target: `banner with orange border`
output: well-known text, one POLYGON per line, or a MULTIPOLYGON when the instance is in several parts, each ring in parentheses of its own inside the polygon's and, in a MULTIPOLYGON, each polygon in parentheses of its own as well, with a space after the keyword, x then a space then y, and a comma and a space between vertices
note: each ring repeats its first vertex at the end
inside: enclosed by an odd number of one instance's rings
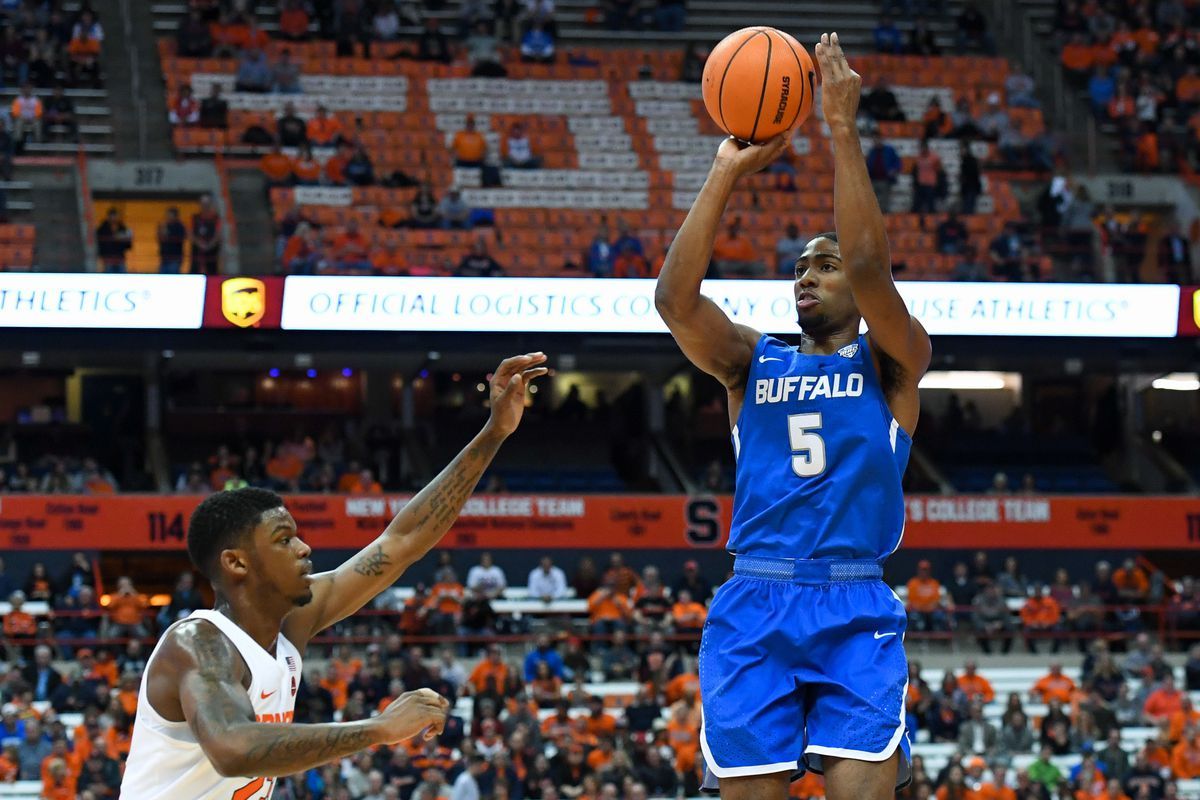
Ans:
MULTIPOLYGON (((1160 497, 909 496, 903 547, 934 548, 1079 549, 1104 548, 1139 550, 1200 548, 1200 498, 1160 497)), ((442 544, 450 548, 524 549, 673 549, 718 548, 725 544, 732 508, 731 497, 627 495, 511 495, 473 496, 442 544)), ((173 495, 72 496, 0 495, 0 550, 183 550, 188 517, 201 497, 173 495)), ((401 496, 294 495, 285 499, 304 539, 317 549, 357 549, 373 539, 410 498, 401 496)))

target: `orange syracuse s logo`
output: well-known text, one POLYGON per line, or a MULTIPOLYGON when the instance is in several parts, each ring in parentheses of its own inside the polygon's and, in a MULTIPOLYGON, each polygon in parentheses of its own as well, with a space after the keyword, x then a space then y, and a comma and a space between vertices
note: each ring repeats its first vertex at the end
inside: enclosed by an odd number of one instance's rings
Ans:
POLYGON ((222 314, 230 323, 243 328, 254 325, 264 317, 266 308, 266 287, 263 281, 255 278, 238 277, 225 280, 222 284, 222 314))

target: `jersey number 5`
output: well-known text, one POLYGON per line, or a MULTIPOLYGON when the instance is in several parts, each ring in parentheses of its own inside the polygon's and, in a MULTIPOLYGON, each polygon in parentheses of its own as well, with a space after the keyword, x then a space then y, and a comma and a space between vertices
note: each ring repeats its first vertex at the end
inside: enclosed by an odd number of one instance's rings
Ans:
POLYGON ((822 428, 822 415, 818 412, 813 413, 793 414, 788 416, 788 431, 790 447, 793 452, 791 462, 794 473, 799 477, 813 477, 821 474, 826 469, 826 457, 825 442, 819 434, 813 431, 822 428))

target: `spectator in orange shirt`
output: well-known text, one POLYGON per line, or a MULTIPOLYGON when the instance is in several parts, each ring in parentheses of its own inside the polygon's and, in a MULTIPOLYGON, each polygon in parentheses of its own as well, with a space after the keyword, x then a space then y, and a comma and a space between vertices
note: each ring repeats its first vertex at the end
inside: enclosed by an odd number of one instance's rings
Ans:
POLYGON ((1189 696, 1185 694, 1179 711, 1171 713, 1168 717, 1167 739, 1173 743, 1181 741, 1184 737, 1186 731, 1200 723, 1200 712, 1196 709, 1189 696))
POLYGON ((9 600, 12 609, 3 617, 3 632, 9 660, 15 661, 20 660, 20 654, 23 650, 27 653, 32 652, 32 645, 19 646, 12 644, 10 640, 15 639, 33 639, 37 633, 37 624, 34 616, 23 610, 25 599, 25 593, 18 590, 11 593, 9 600))
POLYGON ((1117 589, 1119 597, 1124 601, 1134 603, 1141 603, 1145 601, 1149 593, 1150 581, 1144 570, 1136 564, 1133 559, 1129 558, 1124 561, 1121 567, 1114 571, 1112 580, 1117 589))
POLYGON ((339 120, 329 115, 328 110, 324 105, 318 105, 314 116, 308 122, 306 126, 307 137, 310 143, 315 146, 334 146, 342 137, 343 128, 339 120))
POLYGON ((1176 688, 1174 676, 1169 673, 1163 680, 1160 685, 1149 694, 1143 706, 1143 715, 1150 723, 1155 724, 1160 720, 1169 719, 1170 715, 1182 710, 1184 694, 1176 688))
POLYGON ((590 734, 602 740, 615 735, 617 726, 616 719, 611 715, 605 712, 603 698, 596 696, 588 698, 589 714, 586 718, 587 722, 587 729, 590 734))
POLYGON ((277 484, 290 489, 296 486, 305 466, 304 462, 297 453, 290 449, 281 447, 267 459, 265 470, 267 477, 277 484))
POLYGON ((85 8, 81 13, 79 20, 73 28, 71 38, 67 46, 67 51, 70 58, 69 73, 72 82, 78 84, 89 81, 98 88, 100 74, 98 62, 103 36, 103 29, 95 19, 91 11, 85 8))
POLYGON ((19 773, 19 756, 16 743, 12 743, 4 746, 0 754, 0 784, 11 784, 17 780, 19 773))
POLYGON ((1140 133, 1137 137, 1134 144, 1134 169, 1140 172, 1156 172, 1160 170, 1161 164, 1161 157, 1159 136, 1153 122, 1145 122, 1140 133))
POLYGON ((1060 59, 1063 66, 1067 71, 1082 74, 1091 70, 1095 63, 1094 49, 1087 43, 1084 33, 1076 33, 1070 42, 1062 48, 1060 59))
POLYGON ((724 232, 718 234, 714 242, 712 254, 712 264, 718 277, 763 277, 766 273, 765 263, 758 258, 750 241, 741 234, 741 217, 734 217, 724 232))
POLYGON ((641 584, 638 575, 634 570, 624 563, 622 554, 618 552, 610 553, 609 565, 602 578, 602 583, 611 583, 615 592, 627 597, 639 589, 641 584))
POLYGON ((462 167, 478 167, 482 165, 487 154, 487 143, 485 137, 477 131, 475 118, 473 114, 467 114, 464 129, 456 132, 452 140, 451 149, 455 159, 455 165, 462 167))
POLYGON ((325 676, 319 682, 320 687, 329 692, 332 700, 334 709, 339 711, 345 707, 348 699, 348 683, 335 666, 331 664, 327 667, 325 676))
POLYGON ((1192 735, 1182 740, 1174 746, 1171 756, 1171 770, 1174 777, 1181 780, 1189 780, 1200 778, 1200 740, 1192 730, 1192 735))
POLYGON ((77 774, 72 774, 64 758, 55 757, 47 759, 43 767, 43 782, 40 800, 76 800, 76 795, 77 774))
POLYGON ((942 597, 942 585, 931 573, 931 563, 924 559, 918 562, 916 575, 907 582, 907 608, 909 624, 916 631, 939 631, 948 629, 948 621, 942 597))
POLYGON ((943 193, 944 177, 944 168, 940 157, 930 149, 928 139, 922 139, 918 155, 914 160, 911 172, 913 180, 913 195, 912 212, 918 214, 935 213, 938 198, 943 193))
POLYGON ((964 664, 964 675, 957 677, 958 687, 963 691, 969 701, 975 698, 980 698, 984 704, 992 702, 995 696, 994 690, 989 681, 977 672, 977 663, 971 659, 964 664))
POLYGON ((294 183, 298 185, 316 185, 320 179, 322 168, 320 164, 313 155, 311 147, 308 143, 304 143, 300 147, 293 163, 293 173, 294 183))
POLYGON ((43 102, 33 94, 32 84, 26 83, 21 86, 20 94, 11 103, 10 112, 13 123, 13 138, 20 143, 27 135, 32 134, 34 141, 40 141, 42 137, 43 102))
POLYGON ((705 607, 693 599, 690 592, 686 589, 680 591, 677 597, 677 601, 672 608, 672 619, 676 633, 683 634, 697 634, 701 632, 707 617, 707 611, 705 607))
POLYGON ((309 17, 301 0, 285 0, 279 15, 278 25, 280 37, 293 41, 303 41, 308 39, 309 35, 308 29, 310 22, 309 17))
POLYGON ((123 763, 129 753, 132 737, 132 730, 133 718, 129 716, 121 709, 114 712, 110 708, 109 712, 113 718, 113 724, 105 731, 104 736, 107 756, 123 763))
POLYGON ((699 747, 699 731, 694 727, 685 707, 680 706, 675 709, 667 726, 667 741, 676 756, 675 765, 677 772, 687 776, 696 768, 696 758, 699 747))
POLYGON ((457 578, 453 568, 446 566, 439 571, 437 581, 431 588, 429 601, 430 615, 430 625, 434 634, 447 635, 456 635, 461 619, 464 588, 457 578))
POLYGON ((1031 696, 1035 698, 1042 703, 1048 703, 1052 700, 1056 700, 1065 705, 1069 704, 1076 689, 1076 683, 1069 677, 1062 673, 1062 663, 1052 662, 1049 668, 1049 673, 1038 680, 1031 689, 1031 696))
MULTIPOLYGON (((1051 634, 1062 630, 1062 611, 1057 601, 1050 595, 1047 587, 1039 583, 1034 585, 1031 596, 1027 599, 1020 612, 1027 650, 1032 653, 1037 652, 1035 641, 1040 635, 1051 634)), ((1051 651, 1057 653, 1061 645, 1061 639, 1056 637, 1052 639, 1051 651)))
POLYGON ((632 611, 627 597, 617 592, 612 582, 607 581, 588 598, 588 611, 591 630, 596 635, 607 636, 618 630, 626 630, 632 617, 632 611))
POLYGON ((324 165, 324 182, 329 185, 336 186, 343 186, 347 184, 345 173, 345 168, 353 151, 352 145, 342 139, 335 151, 326 161, 324 165))
POLYGON ((475 695, 489 691, 489 682, 492 684, 490 690, 498 693, 502 691, 507 681, 508 673, 508 666, 503 662, 501 647, 497 644, 492 644, 488 646, 486 657, 478 663, 469 676, 467 682, 475 695))
POLYGON ((147 597, 137 592, 131 579, 127 575, 118 578, 116 591, 112 594, 107 608, 108 616, 105 637, 142 638, 147 635, 144 623, 144 612, 148 606, 147 597))
POLYGON ((1179 102, 1188 105, 1194 105, 1200 102, 1200 69, 1193 63, 1187 67, 1185 74, 1180 77, 1176 84, 1175 93, 1179 102))
POLYGON ((272 147, 271 151, 263 155, 259 165, 260 169, 266 177, 269 186, 286 186, 292 182, 295 165, 292 158, 281 151, 280 146, 277 144, 272 147))
POLYGON ((372 470, 368 469, 362 469, 355 475, 353 480, 347 484, 346 492, 352 494, 382 494, 383 490, 381 485, 374 477, 372 470))
POLYGON ((610 764, 613 759, 613 740, 609 737, 606 736, 602 737, 598 737, 597 746, 586 756, 586 762, 588 766, 594 773, 598 773, 610 764))
MULTIPOLYGON (((334 239, 331 253, 332 259, 338 271, 344 273, 352 273, 369 274, 371 270, 369 251, 370 243, 366 236, 361 232, 357 220, 352 218, 347 221, 344 231, 334 239)), ((369 489, 372 484, 368 483, 365 488, 369 489)))
POLYGON ((384 239, 381 246, 375 248, 371 255, 370 259, 373 272, 377 275, 407 275, 407 261, 399 250, 397 242, 391 239, 384 239))

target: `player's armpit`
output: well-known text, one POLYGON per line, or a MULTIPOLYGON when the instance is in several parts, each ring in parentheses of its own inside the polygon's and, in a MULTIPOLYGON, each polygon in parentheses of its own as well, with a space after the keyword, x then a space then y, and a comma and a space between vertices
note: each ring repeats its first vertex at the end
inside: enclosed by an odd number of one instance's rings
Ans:
POLYGON ((734 390, 744 385, 753 353, 761 334, 750 327, 732 322, 712 300, 702 295, 688 310, 679 312, 667 304, 657 303, 658 310, 684 354, 696 367, 720 381, 727 389, 734 390))
POLYGON ((219 774, 228 777, 272 777, 293 774, 357 752, 378 742, 370 723, 302 725, 257 722, 253 707, 241 682, 244 667, 236 650, 214 625, 200 624, 176 643, 172 657, 176 664, 188 662, 180 674, 180 699, 186 721, 205 754, 219 774))

